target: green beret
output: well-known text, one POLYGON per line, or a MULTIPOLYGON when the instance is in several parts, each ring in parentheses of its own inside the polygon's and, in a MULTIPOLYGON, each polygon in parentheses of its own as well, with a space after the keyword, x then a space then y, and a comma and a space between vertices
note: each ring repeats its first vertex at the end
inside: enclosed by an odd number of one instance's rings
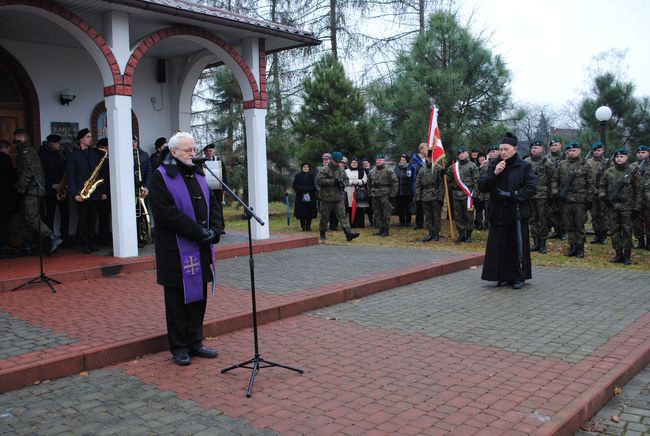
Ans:
POLYGON ((457 151, 457 155, 461 153, 466 152, 468 151, 466 147, 461 146, 457 151))
POLYGON ((331 157, 334 162, 340 162, 342 161, 344 156, 343 155, 341 152, 336 151, 332 153, 332 157, 331 157))
POLYGON ((566 151, 567 150, 572 149, 581 149, 581 145, 579 142, 575 141, 571 141, 570 143, 565 146, 566 151))
POLYGON ((491 145, 489 148, 490 151, 498 151, 499 149, 499 145, 497 144, 493 144, 495 145, 491 145))
POLYGON ((650 147, 649 147, 646 145, 639 145, 636 151, 638 152, 641 151, 650 151, 650 147))
POLYGON ((604 146, 604 144, 600 141, 598 141, 591 145, 592 150, 597 150, 595 149, 603 148, 604 146))
POLYGON ((385 154, 381 153, 377 153, 375 157, 377 159, 385 159, 385 154))
POLYGON ((628 152, 623 146, 615 151, 614 156, 619 155, 628 155, 628 152))
POLYGON ((543 146, 543 145, 542 141, 536 140, 531 143, 531 146, 543 146))
POLYGON ((551 140, 551 144, 554 143, 561 143, 561 139, 558 137, 553 137, 551 140))

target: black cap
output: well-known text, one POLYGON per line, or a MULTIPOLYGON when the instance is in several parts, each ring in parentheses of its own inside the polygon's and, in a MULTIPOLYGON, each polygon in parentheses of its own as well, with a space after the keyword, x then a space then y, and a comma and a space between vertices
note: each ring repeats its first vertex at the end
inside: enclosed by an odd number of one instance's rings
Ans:
POLYGON ((203 152, 204 151, 208 149, 215 149, 215 145, 212 143, 211 143, 207 145, 203 148, 203 152))
POLYGON ((52 143, 59 143, 62 139, 62 137, 58 135, 54 134, 51 134, 46 137, 46 141, 52 143))
POLYGON ((516 147, 518 142, 517 137, 510 132, 506 132, 504 136, 501 140, 501 144, 508 144, 513 146, 516 147))
POLYGON ((531 143, 531 146, 543 146, 543 145, 542 141, 536 140, 531 143))
POLYGON ((83 128, 77 133, 76 140, 80 140, 82 138, 87 134, 90 132, 88 128, 83 128))
POLYGON ((29 131, 23 128, 17 128, 13 133, 13 135, 26 134, 24 135, 30 136, 29 131))
POLYGON ((167 143, 167 139, 163 137, 159 137, 161 138, 156 139, 155 144, 154 142, 155 148, 159 148, 166 143, 167 143))

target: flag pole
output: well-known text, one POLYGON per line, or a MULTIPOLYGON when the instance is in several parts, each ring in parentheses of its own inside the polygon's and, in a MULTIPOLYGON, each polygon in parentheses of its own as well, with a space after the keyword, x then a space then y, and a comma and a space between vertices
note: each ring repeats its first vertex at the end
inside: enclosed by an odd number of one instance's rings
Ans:
POLYGON ((431 112, 429 124, 428 141, 428 147, 432 153, 431 160, 432 158, 432 174, 434 173, 435 167, 440 159, 442 159, 443 179, 445 194, 445 200, 447 203, 447 212, 450 229, 450 238, 453 239, 455 238, 453 227, 453 218, 451 210, 451 205, 449 195, 449 191, 446 174, 445 159, 444 161, 445 156, 444 149, 440 140, 440 134, 438 128, 437 118, 438 116, 435 104, 431 104, 431 112), (433 156, 436 154, 434 150, 437 146, 443 153, 436 158, 433 156))

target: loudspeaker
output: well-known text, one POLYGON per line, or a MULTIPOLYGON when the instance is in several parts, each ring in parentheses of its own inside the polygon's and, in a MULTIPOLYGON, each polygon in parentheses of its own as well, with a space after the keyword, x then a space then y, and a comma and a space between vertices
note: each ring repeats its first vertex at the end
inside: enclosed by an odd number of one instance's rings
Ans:
POLYGON ((159 59, 158 58, 157 63, 156 75, 158 83, 165 83, 166 81, 166 63, 165 59, 159 59))

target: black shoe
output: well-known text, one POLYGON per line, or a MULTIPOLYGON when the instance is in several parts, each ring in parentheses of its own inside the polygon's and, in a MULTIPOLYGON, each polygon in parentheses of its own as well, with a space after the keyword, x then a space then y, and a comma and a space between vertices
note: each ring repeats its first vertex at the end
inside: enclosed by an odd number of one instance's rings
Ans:
POLYGON ((465 242, 465 236, 464 231, 459 231, 458 237, 457 238, 456 243, 460 243, 465 242))
POLYGON ((389 235, 389 229, 387 228, 385 228, 380 236, 384 237, 388 237, 389 235))
POLYGON ((577 244, 571 244, 569 249, 564 255, 567 257, 571 257, 576 256, 577 252, 577 244))
POLYGON ((373 236, 383 236, 383 229, 378 229, 378 231, 374 233, 373 232, 373 236))
POLYGON ((359 236, 361 234, 353 232, 349 230, 347 230, 345 231, 346 239, 348 242, 351 241, 359 236))
POLYGON ((218 355, 218 351, 215 349, 210 348, 205 346, 203 346, 199 348, 194 350, 190 350, 189 353, 190 356, 195 356, 205 358, 216 358, 218 355))
POLYGON ((471 236, 472 232, 473 231, 469 230, 465 232, 465 235, 464 242, 469 243, 473 242, 472 241, 471 236))
POLYGON ((535 238, 535 243, 530 249, 531 252, 535 251, 539 251, 540 249, 541 239, 539 238, 535 238))
POLYGON ((84 245, 85 246, 82 246, 80 251, 81 251, 82 254, 90 254, 91 252, 90 248, 88 246, 84 245))
POLYGON ((627 250, 623 250, 623 258, 622 263, 625 265, 630 265, 632 264, 631 259, 631 250, 629 249, 625 249, 627 250))
POLYGON ((99 249, 92 245, 89 245, 88 248, 91 252, 95 252, 99 251, 99 249))
POLYGON ((433 240, 433 232, 429 232, 429 234, 425 237, 421 239, 421 242, 429 242, 433 240))
POLYGON ((439 236, 437 232, 433 232, 432 241, 439 241, 439 236))
POLYGON ((564 232, 560 234, 559 237, 560 240, 567 240, 567 236, 565 232, 564 232))
POLYGON ((188 353, 176 353, 178 354, 174 354, 173 359, 176 364, 182 366, 186 366, 191 364, 191 358, 188 353))
POLYGON ((616 249, 615 252, 616 253, 614 258, 613 258, 608 262, 613 263, 622 263, 623 261, 623 250, 621 249, 616 249))
POLYGON ((320 240, 323 241, 327 240, 326 233, 325 231, 320 231, 320 240))
POLYGON ((544 239, 540 239, 539 242, 539 247, 538 252, 541 254, 545 254, 547 253, 546 244, 546 240, 544 239))
POLYGON ((524 286, 524 281, 514 281, 512 284, 512 288, 515 289, 522 289, 524 286))
POLYGON ((47 254, 50 255, 54 253, 63 242, 63 239, 53 236, 52 237, 49 249, 47 254))
POLYGON ((576 244, 576 252, 575 256, 578 258, 583 258, 585 257, 584 244, 576 244))
POLYGON ((514 284, 514 282, 512 281, 498 281, 496 286, 498 287, 509 286, 513 286, 514 284))

